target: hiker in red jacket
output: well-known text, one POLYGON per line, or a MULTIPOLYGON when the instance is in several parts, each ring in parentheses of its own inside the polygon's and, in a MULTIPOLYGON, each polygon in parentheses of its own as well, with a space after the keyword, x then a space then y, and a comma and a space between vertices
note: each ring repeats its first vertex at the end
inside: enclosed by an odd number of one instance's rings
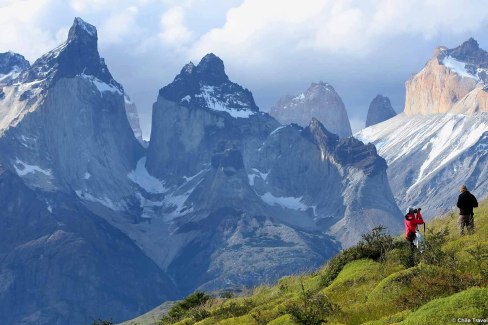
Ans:
POLYGON ((421 209, 419 208, 414 210, 413 208, 409 208, 407 209, 407 213, 405 216, 404 225, 405 223, 406 238, 411 244, 412 247, 414 247, 413 243, 416 237, 416 231, 417 225, 421 224, 425 224, 424 223, 421 213, 421 209))

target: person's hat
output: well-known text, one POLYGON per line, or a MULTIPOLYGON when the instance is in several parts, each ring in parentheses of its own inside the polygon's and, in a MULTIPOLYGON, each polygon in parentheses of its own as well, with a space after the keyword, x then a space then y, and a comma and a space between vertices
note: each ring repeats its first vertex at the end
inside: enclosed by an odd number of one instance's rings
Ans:
POLYGON ((414 209, 412 208, 407 208, 406 211, 407 215, 408 214, 414 213, 414 209))
POLYGON ((466 185, 462 185, 460 188, 460 192, 464 192, 468 190, 467 189, 466 185))

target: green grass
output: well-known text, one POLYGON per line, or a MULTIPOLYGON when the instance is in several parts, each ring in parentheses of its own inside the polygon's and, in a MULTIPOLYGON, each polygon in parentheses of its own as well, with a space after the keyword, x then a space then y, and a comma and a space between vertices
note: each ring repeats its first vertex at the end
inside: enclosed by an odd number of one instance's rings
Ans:
POLYGON ((358 245, 340 253, 320 269, 311 274, 284 277, 272 286, 259 286, 246 296, 230 298, 213 298, 198 307, 204 309, 204 313, 188 310, 177 324, 309 324, 318 324, 322 321, 333 324, 449 324, 453 318, 488 318, 488 312, 488 211, 488 200, 475 210, 475 234, 460 237, 457 228, 457 215, 450 214, 427 223, 427 237, 429 245, 426 251, 409 259, 410 251, 402 236, 395 239, 378 233, 366 238, 358 245))

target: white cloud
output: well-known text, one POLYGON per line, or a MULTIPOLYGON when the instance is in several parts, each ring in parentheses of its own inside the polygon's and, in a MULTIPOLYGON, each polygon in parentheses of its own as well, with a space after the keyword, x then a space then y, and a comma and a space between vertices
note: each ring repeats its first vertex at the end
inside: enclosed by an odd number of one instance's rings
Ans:
POLYGON ((57 41, 55 36, 48 27, 44 17, 48 15, 47 8, 52 5, 54 1, 50 0, 10 0, 1 2, 0 9, 0 30, 2 30, 0 41, 0 49, 7 50, 12 50, 21 53, 31 60, 37 58, 40 52, 44 52, 49 50, 56 46, 57 41))
POLYGON ((320 0, 287 1, 273 0, 245 0, 239 7, 229 10, 226 22, 222 27, 211 30, 201 37, 192 50, 192 56, 200 56, 209 51, 214 51, 232 57, 251 54, 257 63, 264 58, 273 59, 276 55, 311 50, 331 53, 338 52, 350 55, 363 56, 380 46, 390 38, 405 35, 414 35, 428 40, 442 32, 462 33, 479 29, 488 20, 488 11, 479 9, 484 7, 483 1, 436 1, 346 0, 342 1, 320 0))
POLYGON ((138 8, 134 6, 129 6, 131 7, 126 8, 119 12, 115 12, 106 19, 99 28, 101 35, 103 35, 104 42, 111 43, 116 43, 126 41, 131 38, 133 40, 136 35, 142 33, 142 28, 138 24, 137 20, 139 12, 138 8))
POLYGON ((179 46, 186 43, 192 39, 192 33, 186 26, 184 20, 185 13, 183 7, 179 6, 174 6, 170 8, 162 15, 161 20, 162 31, 160 34, 161 39, 167 44, 171 45, 175 45, 179 46))

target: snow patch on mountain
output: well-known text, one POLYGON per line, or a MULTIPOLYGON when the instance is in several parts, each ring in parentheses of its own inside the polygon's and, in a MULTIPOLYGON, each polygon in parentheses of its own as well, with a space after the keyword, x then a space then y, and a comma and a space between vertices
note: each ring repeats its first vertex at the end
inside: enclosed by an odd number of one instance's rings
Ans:
POLYGON ((41 173, 47 176, 52 176, 52 171, 47 169, 47 170, 40 167, 36 165, 31 165, 24 162, 18 159, 15 162, 14 167, 16 171, 19 176, 26 176, 27 174, 34 173, 41 173))
POLYGON ((466 77, 474 79, 478 81, 479 82, 480 81, 479 77, 474 75, 470 73, 466 70, 466 63, 458 60, 450 56, 443 57, 442 64, 462 77, 466 77))
POLYGON ((129 179, 138 185, 148 193, 164 193, 169 190, 164 186, 164 182, 156 178, 149 174, 149 173, 145 167, 146 161, 146 157, 142 157, 136 164, 136 169, 128 174, 129 179))
POLYGON ((114 85, 103 82, 95 77, 90 75, 81 74, 80 77, 81 77, 91 82, 98 90, 103 97, 103 93, 108 92, 114 93, 116 94, 123 95, 123 91, 114 85))
MULTIPOLYGON (((232 101, 230 100, 235 100, 235 98, 231 98, 231 96, 227 96, 226 101, 219 100, 215 94, 218 90, 216 87, 207 85, 202 85, 200 89, 201 93, 194 96, 203 98, 205 102, 207 107, 213 110, 226 112, 230 115, 235 118, 248 118, 252 115, 256 113, 249 108, 247 108, 245 103, 238 101, 234 104, 237 104, 242 107, 234 107, 230 106, 232 101)), ((181 101, 186 98, 185 96, 181 101)))
POLYGON ((116 203, 104 196, 105 197, 98 197, 88 192, 81 190, 75 190, 76 195, 81 199, 85 201, 88 201, 98 203, 114 211, 124 211, 126 208, 124 204, 120 203, 116 203))
POLYGON ((273 206, 277 205, 282 207, 285 208, 294 210, 305 211, 311 207, 308 206, 302 203, 303 197, 278 197, 269 192, 266 192, 266 193, 260 196, 263 201, 269 205, 273 206))

